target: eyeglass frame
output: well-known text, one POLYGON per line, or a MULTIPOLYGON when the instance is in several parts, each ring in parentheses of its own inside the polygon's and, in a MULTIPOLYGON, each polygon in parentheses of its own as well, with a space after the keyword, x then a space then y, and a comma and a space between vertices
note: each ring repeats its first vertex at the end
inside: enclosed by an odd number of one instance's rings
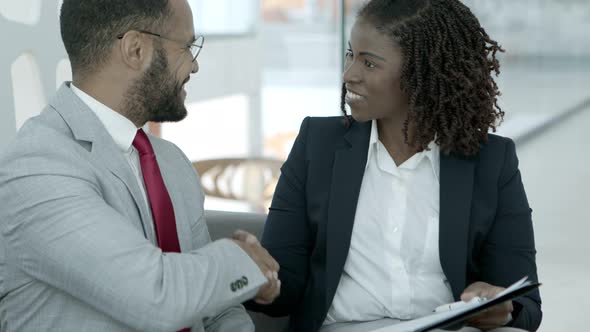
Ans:
MULTIPOLYGON (((199 35, 195 37, 195 41, 191 43, 186 45, 191 54, 192 58, 192 62, 195 62, 203 47, 205 40, 205 35, 199 35), (192 52, 193 47, 197 49, 195 54, 193 56, 193 50, 192 52), (198 44, 199 38, 201 41, 200 45, 198 44)), ((135 29, 133 30, 141 33, 150 35, 164 39, 170 41, 177 43, 183 43, 183 42, 163 36, 160 34, 144 30, 135 29)), ((122 39, 126 33, 122 33, 117 35, 117 39, 122 39)))

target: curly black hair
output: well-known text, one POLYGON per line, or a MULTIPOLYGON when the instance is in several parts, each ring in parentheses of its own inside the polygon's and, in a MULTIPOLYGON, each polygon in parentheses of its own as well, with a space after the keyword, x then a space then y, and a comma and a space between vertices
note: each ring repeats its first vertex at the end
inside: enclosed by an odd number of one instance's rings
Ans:
MULTIPOLYGON (((381 32, 391 37, 401 49, 403 58, 401 82, 401 90, 410 98, 409 113, 404 125, 404 134, 406 143, 417 148, 421 151, 426 150, 429 143, 434 140, 445 154, 451 153, 467 157, 476 155, 479 151, 481 143, 487 142, 489 128, 496 132, 496 127, 503 119, 504 113, 497 103, 497 97, 501 94, 492 74, 500 75, 500 65, 496 56, 496 52, 504 52, 497 42, 490 38, 470 9, 458 0, 371 0, 360 10, 358 17, 370 23, 381 32), (408 128, 411 123, 416 129, 416 134, 408 138, 408 128)), ((345 99, 346 89, 343 84, 342 90, 341 109, 349 126, 351 120, 345 109, 345 99)))

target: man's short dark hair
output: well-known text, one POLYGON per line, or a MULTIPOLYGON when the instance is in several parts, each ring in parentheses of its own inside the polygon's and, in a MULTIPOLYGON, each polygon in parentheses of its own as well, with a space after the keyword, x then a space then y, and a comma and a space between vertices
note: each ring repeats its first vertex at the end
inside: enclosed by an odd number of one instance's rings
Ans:
POLYGON ((167 0, 64 0, 61 8, 60 23, 62 39, 70 60, 73 73, 81 72, 88 73, 94 71, 108 59, 108 55, 113 45, 117 39, 117 35, 133 29, 156 30, 161 33, 166 19, 172 14, 167 0))

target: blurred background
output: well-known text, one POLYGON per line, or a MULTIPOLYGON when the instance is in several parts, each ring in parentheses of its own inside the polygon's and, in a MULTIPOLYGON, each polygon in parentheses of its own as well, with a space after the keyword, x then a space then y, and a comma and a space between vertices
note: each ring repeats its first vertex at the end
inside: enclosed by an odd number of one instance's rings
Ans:
MULTIPOLYGON (((189 0, 194 13, 197 32, 206 36, 205 48, 199 57, 200 71, 188 83, 188 118, 179 123, 150 124, 151 132, 177 144, 194 163, 201 175, 207 198, 205 204, 207 209, 266 213, 282 161, 286 158, 304 117, 339 115, 342 58, 349 31, 362 0, 189 0)), ((584 315, 590 311, 590 286, 585 284, 590 277, 588 233, 590 229, 590 165, 586 129, 590 123, 590 0, 463 0, 470 6, 490 35, 508 51, 501 56, 502 69, 498 82, 503 94, 499 103, 507 115, 498 132, 516 140, 524 182, 534 213, 540 276, 544 301, 545 319, 540 331, 586 331, 584 315)), ((60 39, 58 16, 60 0, 0 0, 0 149, 6 145, 25 121, 40 112, 50 96, 63 81, 71 79, 70 67, 60 39)))

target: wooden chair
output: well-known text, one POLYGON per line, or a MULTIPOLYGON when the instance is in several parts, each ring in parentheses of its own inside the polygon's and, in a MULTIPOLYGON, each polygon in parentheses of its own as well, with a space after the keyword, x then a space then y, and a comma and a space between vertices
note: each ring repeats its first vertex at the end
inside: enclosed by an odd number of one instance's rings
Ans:
POLYGON ((275 159, 263 158, 228 158, 226 159, 216 159, 195 161, 192 164, 201 178, 201 182, 205 194, 212 197, 220 198, 239 201, 250 203, 260 212, 267 213, 278 179, 283 161, 275 159))

